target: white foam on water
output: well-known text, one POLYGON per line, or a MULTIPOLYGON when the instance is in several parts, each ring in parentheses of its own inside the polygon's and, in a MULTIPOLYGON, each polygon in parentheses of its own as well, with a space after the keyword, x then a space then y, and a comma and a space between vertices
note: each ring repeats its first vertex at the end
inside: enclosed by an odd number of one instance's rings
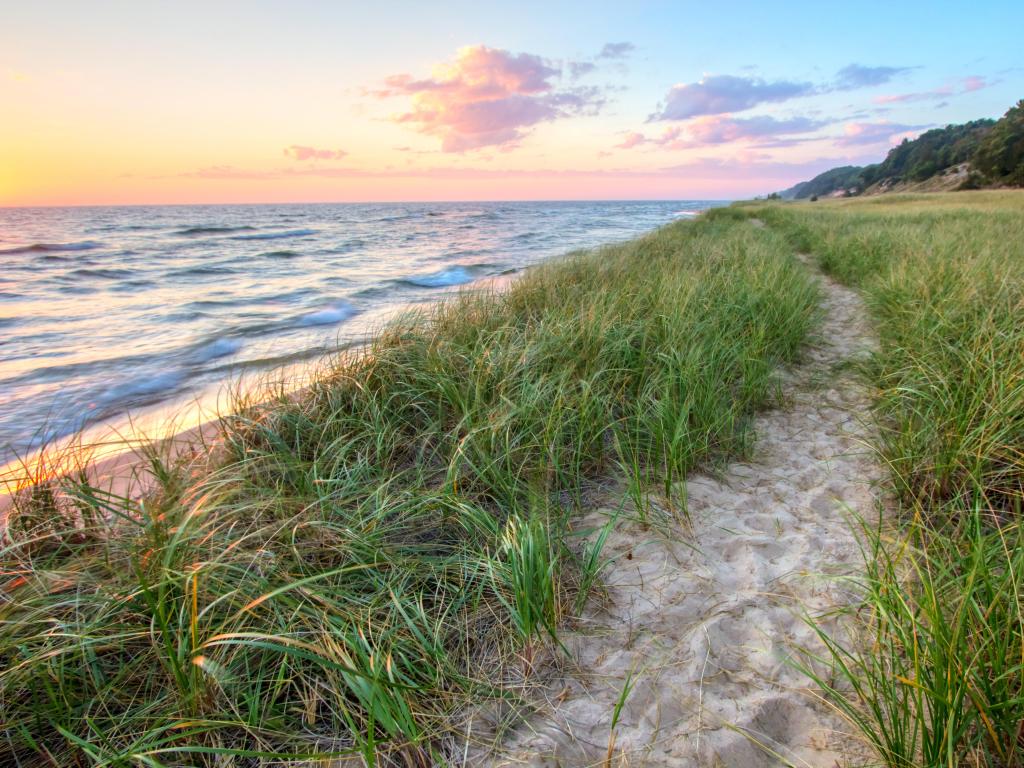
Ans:
POLYGON ((219 338, 203 346, 197 350, 193 357, 195 361, 201 363, 234 354, 240 350, 242 346, 241 340, 230 338, 219 338))
POLYGON ((307 314, 300 318, 299 325, 304 326, 331 325, 339 323, 351 317, 356 312, 355 308, 345 302, 341 302, 329 306, 317 311, 307 314))
POLYGON ((422 287, 444 287, 458 285, 470 282, 474 279, 473 275, 466 267, 454 266, 432 273, 404 278, 403 282, 422 287))

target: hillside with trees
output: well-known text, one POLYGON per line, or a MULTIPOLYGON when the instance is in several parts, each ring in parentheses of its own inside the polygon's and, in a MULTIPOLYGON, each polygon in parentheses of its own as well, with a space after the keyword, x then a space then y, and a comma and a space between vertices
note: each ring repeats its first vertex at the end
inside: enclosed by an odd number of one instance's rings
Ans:
POLYGON ((777 194, 784 199, 806 199, 823 196, 868 194, 907 189, 932 190, 1024 186, 1024 99, 998 120, 981 119, 962 124, 929 130, 913 140, 905 139, 897 146, 892 148, 882 162, 862 167, 846 166, 834 168, 777 194))

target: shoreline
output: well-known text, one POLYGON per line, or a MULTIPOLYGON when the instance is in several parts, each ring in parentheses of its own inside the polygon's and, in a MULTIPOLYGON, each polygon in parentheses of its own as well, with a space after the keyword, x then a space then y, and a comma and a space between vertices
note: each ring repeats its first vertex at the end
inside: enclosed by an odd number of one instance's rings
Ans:
POLYGON ((692 200, 687 203, 573 204, 550 210, 541 204, 435 205, 276 208, 210 206, 146 214, 128 211, 50 213, 0 219, 8 287, 3 291, 5 351, 0 367, 6 397, 0 397, 0 466, 31 453, 41 440, 65 439, 85 422, 123 426, 119 413, 158 411, 167 403, 187 405, 192 392, 214 390, 226 378, 309 361, 337 346, 369 335, 392 308, 434 300, 449 290, 579 248, 625 239, 670 221, 680 208, 711 204, 692 200))
MULTIPOLYGON (((233 414, 223 413, 219 403, 225 398, 227 408, 235 398, 233 379, 208 387, 190 397, 159 404, 86 426, 77 433, 58 439, 54 444, 32 452, 26 459, 15 458, 0 467, 0 533, 17 494, 44 480, 84 471, 98 490, 136 499, 153 488, 140 480, 139 472, 154 449, 174 461, 191 452, 207 452, 218 433, 220 420, 233 414)), ((422 302, 399 304, 376 311, 371 323, 366 323, 357 340, 326 353, 291 364, 249 372, 257 381, 251 382, 242 396, 268 386, 284 385, 289 396, 298 396, 308 389, 309 383, 295 384, 296 380, 314 381, 325 363, 338 355, 364 355, 381 331, 405 313, 430 312, 432 308, 463 293, 483 294, 504 292, 533 267, 527 267, 514 273, 480 278, 465 284, 445 288, 435 298, 422 302)))

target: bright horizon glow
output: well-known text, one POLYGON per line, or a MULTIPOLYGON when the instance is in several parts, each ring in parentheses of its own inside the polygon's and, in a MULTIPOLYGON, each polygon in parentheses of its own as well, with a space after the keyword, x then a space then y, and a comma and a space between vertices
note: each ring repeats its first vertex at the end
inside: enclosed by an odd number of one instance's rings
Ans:
POLYGON ((513 12, 467 3, 447 4, 444 14, 412 2, 377 9, 309 1, 296 4, 181 3, 167 9, 110 2, 21 4, 5 10, 0 52, 0 206, 531 200, 734 199, 778 190, 836 165, 878 162, 895 142, 933 127, 1001 114, 1023 94, 1017 39, 1024 11, 1018 3, 992 2, 968 11, 925 3, 789 4, 786 13, 754 2, 739 2, 726 17, 703 3, 646 2, 640 10, 623 3, 524 3, 513 12))

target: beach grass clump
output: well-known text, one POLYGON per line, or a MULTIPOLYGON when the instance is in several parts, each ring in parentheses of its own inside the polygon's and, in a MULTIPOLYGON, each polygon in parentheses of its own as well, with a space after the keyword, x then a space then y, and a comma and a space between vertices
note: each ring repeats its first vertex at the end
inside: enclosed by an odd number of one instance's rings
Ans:
POLYGON ((1024 628, 1024 592, 1019 578, 1024 574, 1024 532, 1020 520, 993 527, 981 505, 959 511, 961 525, 955 533, 940 534, 919 519, 908 522, 899 536, 870 525, 863 528, 865 574, 854 581, 862 595, 860 621, 850 622, 850 634, 832 634, 817 624, 817 633, 826 651, 804 667, 837 707, 868 740, 885 765, 900 768, 951 766, 1019 766, 1024 752, 1024 699, 1022 663, 1024 628))
POLYGON ((900 505, 900 531, 865 525, 866 574, 858 582, 864 596, 853 624, 861 635, 839 641, 822 631, 832 672, 814 676, 890 766, 1024 766, 1024 390, 1024 195, 1016 191, 971 193, 868 198, 815 204, 758 206, 755 214, 816 258, 826 271, 863 291, 881 343, 864 370, 874 390, 880 454, 890 468, 900 505))
POLYGON ((474 737, 472 716, 484 702, 517 701, 547 655, 559 652, 558 631, 600 577, 602 531, 585 543, 573 525, 596 483, 619 484, 637 501, 622 514, 686 513, 676 485, 690 469, 746 451, 751 442, 750 418, 774 396, 773 369, 796 356, 818 313, 818 289, 778 234, 760 232, 730 212, 664 228, 637 241, 557 259, 530 270, 505 291, 471 291, 400 318, 377 335, 365 353, 338 354, 298 393, 279 387, 248 394, 221 422, 214 450, 200 459, 167 459, 152 453, 150 491, 138 498, 105 493, 82 478, 59 477, 21 493, 3 538, 0 604, 0 716, 4 751, 15 765, 267 765, 327 758, 406 766, 459 762, 459 744, 474 737))

